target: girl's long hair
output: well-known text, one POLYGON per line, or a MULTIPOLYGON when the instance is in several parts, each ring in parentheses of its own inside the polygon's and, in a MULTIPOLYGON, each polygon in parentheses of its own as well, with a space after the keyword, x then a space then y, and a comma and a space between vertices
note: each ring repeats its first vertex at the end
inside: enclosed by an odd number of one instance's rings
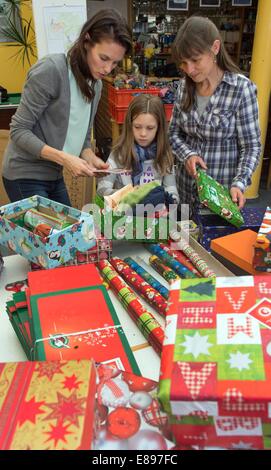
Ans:
POLYGON ((161 176, 163 176, 172 171, 173 165, 173 158, 168 139, 167 126, 166 118, 163 104, 161 99, 157 96, 146 94, 141 94, 133 99, 130 104, 127 111, 119 140, 112 149, 113 154, 118 164, 123 168, 132 169, 136 162, 136 156, 134 147, 133 122, 136 117, 143 113, 147 113, 153 115, 157 122, 158 126, 156 137, 157 149, 156 157, 154 160, 154 166, 161 176))
MULTIPOLYGON (((208 52, 211 52, 211 49, 215 40, 220 40, 220 49, 216 57, 217 66, 222 70, 231 72, 240 73, 240 70, 237 65, 233 62, 226 49, 219 31, 214 23, 206 17, 198 16, 191 16, 182 24, 177 33, 172 50, 173 56, 178 67, 182 60, 189 59, 194 56, 208 52)), ((181 105, 183 110, 186 111, 190 110, 194 102, 195 88, 195 84, 191 78, 185 75, 186 86, 181 105)))
POLYGON ((87 62, 87 53, 85 46, 87 43, 92 47, 104 40, 110 40, 119 44, 125 48, 126 54, 130 53, 132 49, 132 33, 130 28, 127 23, 125 18, 114 9, 102 9, 85 23, 82 28, 79 37, 71 48, 68 53, 68 58, 73 74, 82 93, 88 103, 94 98, 94 87, 95 81, 91 75, 87 62))

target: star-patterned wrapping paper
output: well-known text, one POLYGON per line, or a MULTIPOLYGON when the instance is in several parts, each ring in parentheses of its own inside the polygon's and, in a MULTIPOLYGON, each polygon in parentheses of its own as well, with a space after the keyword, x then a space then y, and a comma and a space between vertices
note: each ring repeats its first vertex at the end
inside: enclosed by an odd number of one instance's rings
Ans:
POLYGON ((159 387, 159 398, 171 418, 171 422, 177 444, 184 448, 265 449, 271 449, 271 276, 244 276, 242 277, 225 277, 194 279, 183 279, 175 283, 171 291, 161 362, 161 371, 159 387))
POLYGON ((94 364, 91 360, 83 360, 79 361, 65 361, 6 363, 0 364, 0 450, 84 450, 91 449, 94 435, 94 401, 96 386, 96 375, 94 364))

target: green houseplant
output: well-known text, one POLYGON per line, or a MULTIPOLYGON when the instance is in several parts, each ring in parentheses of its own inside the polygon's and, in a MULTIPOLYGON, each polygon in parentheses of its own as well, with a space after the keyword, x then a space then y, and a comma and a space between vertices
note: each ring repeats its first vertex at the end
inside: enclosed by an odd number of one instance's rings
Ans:
POLYGON ((11 56, 23 64, 23 68, 26 64, 30 67, 31 63, 31 57, 36 58, 35 45, 35 33, 32 24, 32 18, 27 19, 22 16, 22 6, 26 4, 30 9, 32 4, 31 0, 5 0, 3 4, 4 12, 6 17, 5 21, 5 25, 1 28, 1 32, 4 36, 8 44, 5 44, 6 47, 11 47, 16 48, 16 52, 11 56))

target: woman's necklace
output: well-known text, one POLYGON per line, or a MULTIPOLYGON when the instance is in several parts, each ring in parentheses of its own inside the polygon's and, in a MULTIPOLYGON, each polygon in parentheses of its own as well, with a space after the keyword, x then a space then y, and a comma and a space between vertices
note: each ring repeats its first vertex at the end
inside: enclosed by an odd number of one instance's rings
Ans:
POLYGON ((222 70, 221 73, 216 82, 214 83, 216 84, 211 84, 208 80, 208 84, 206 85, 202 82, 198 84, 196 90, 197 90, 197 94, 201 96, 212 96, 215 91, 220 84, 223 78, 224 74, 224 73, 222 70))

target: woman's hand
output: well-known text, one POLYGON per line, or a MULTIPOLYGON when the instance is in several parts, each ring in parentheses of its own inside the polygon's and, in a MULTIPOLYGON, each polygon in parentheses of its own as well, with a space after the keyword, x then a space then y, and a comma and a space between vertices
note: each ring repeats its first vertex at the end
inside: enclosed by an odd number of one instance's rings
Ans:
POLYGON ((195 178, 197 173, 197 171, 196 167, 198 164, 201 168, 206 169, 207 169, 207 167, 205 163, 201 157, 196 155, 192 155, 194 156, 189 157, 185 164, 185 168, 188 174, 193 178, 195 178))
POLYGON ((97 157, 91 149, 85 149, 82 153, 82 159, 84 160, 88 163, 89 167, 89 168, 92 172, 92 176, 100 177, 102 176, 106 176, 106 173, 95 173, 95 169, 97 170, 101 170, 101 169, 105 170, 109 168, 109 164, 104 162, 101 158, 97 157))
POLYGON ((239 209, 241 209, 244 207, 246 200, 244 195, 241 190, 237 187, 232 186, 230 190, 231 197, 233 202, 237 203, 239 209))
POLYGON ((66 158, 64 158, 63 163, 63 167, 67 169, 71 175, 75 177, 86 176, 93 176, 94 173, 92 168, 87 161, 76 156, 70 155, 71 154, 66 154, 66 158))
MULTIPOLYGON (((94 154, 94 153, 90 148, 84 149, 82 153, 80 158, 76 156, 54 148, 45 144, 41 151, 41 157, 47 160, 52 161, 61 165, 69 171, 74 177, 85 176, 96 176, 95 169, 106 169, 110 166, 94 154)), ((97 176, 105 176, 105 173, 99 174, 97 176)))

